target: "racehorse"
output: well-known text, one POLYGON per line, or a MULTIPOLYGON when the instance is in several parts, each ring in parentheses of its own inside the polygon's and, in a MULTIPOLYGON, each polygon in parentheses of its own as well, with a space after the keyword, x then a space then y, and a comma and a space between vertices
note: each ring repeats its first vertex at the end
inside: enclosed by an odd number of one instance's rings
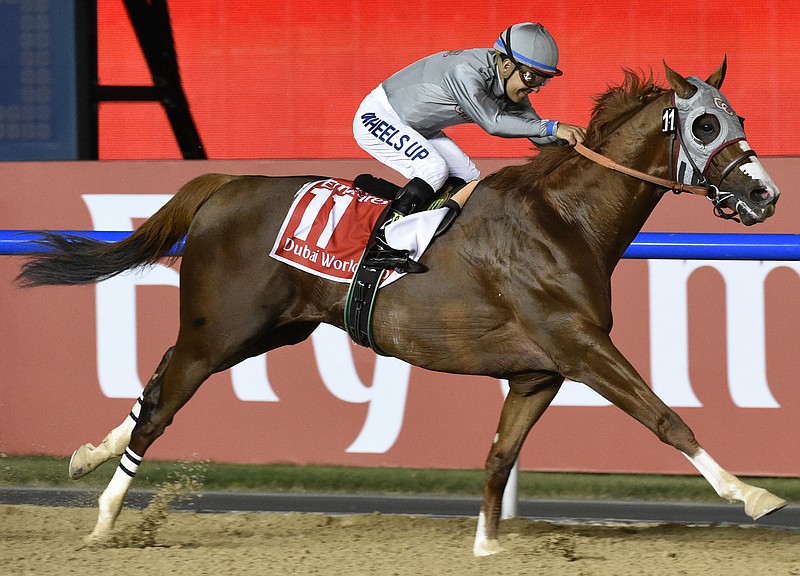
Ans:
MULTIPOLYGON (((688 425, 657 397, 609 338, 612 324, 610 278, 621 256, 666 191, 693 192, 710 198, 715 214, 750 226, 772 216, 780 193, 747 143, 742 122, 720 91, 727 65, 726 60, 704 81, 678 74, 664 64, 669 88, 655 85, 652 78, 626 70, 623 82, 597 97, 584 148, 560 147, 544 149, 524 165, 505 168, 481 181, 448 233, 436 240, 421 258, 428 270, 382 288, 372 316, 375 342, 383 352, 429 370, 506 378, 510 386, 486 463, 486 478, 473 552, 479 556, 501 551, 498 538, 502 493, 526 436, 554 398, 565 378, 587 385, 686 456, 722 498, 741 501, 754 520, 781 508, 787 502, 763 489, 746 484, 719 466, 698 442, 688 425)), ((304 341, 321 322, 343 328, 347 285, 311 275, 268 257, 279 227, 298 189, 319 177, 277 177, 207 174, 191 181, 128 238, 113 244, 43 232, 40 241, 52 250, 27 260, 17 280, 24 286, 93 283, 129 269, 157 263, 172 246, 186 236, 180 273, 180 329, 174 346, 167 350, 129 416, 96 447, 86 443, 71 457, 70 476, 81 477, 112 457, 121 457, 119 466, 99 500, 99 516, 89 541, 101 541, 109 536, 142 457, 209 375, 266 351, 304 341)))

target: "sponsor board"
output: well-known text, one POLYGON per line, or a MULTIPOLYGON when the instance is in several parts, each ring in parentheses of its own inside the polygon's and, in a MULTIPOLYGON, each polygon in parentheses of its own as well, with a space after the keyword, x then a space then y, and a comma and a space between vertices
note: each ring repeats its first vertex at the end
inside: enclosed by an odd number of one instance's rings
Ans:
MULTIPOLYGON (((480 468, 488 451, 504 396, 504 382, 486 378, 433 373, 352 345, 345 333, 324 325, 302 344, 248 360, 204 384, 146 456, 159 459, 207 459, 230 462, 279 462, 438 468, 480 468)), ((784 439, 795 437, 800 398, 794 369, 795 327, 800 324, 800 265, 794 262, 691 261, 622 261, 613 279, 615 326, 612 334, 618 346, 661 397, 689 423, 703 446, 724 466, 738 474, 800 475, 800 448, 784 439)), ((0 453, 67 455, 85 441, 96 443, 126 415, 178 330, 178 269, 157 265, 148 271, 125 274, 94 286, 17 289, 11 284, 21 262, 18 257, 0 257, 0 311, 3 324, 0 393, 0 453)), ((201 172, 268 173, 276 168, 270 163, 101 163, 0 164, 2 229, 132 229, 157 209, 184 182, 201 172)), ((522 469, 618 472, 691 473, 688 463, 639 424, 578 383, 567 383, 530 437, 522 453, 522 469)), ((666 196, 646 228, 651 231, 742 232, 750 230, 712 217, 709 204, 695 197, 666 196)), ((765 166, 784 192, 776 216, 753 232, 795 233, 792 215, 800 208, 800 158, 763 159, 765 166)), ((322 168, 348 178, 360 166, 332 162, 322 168)))

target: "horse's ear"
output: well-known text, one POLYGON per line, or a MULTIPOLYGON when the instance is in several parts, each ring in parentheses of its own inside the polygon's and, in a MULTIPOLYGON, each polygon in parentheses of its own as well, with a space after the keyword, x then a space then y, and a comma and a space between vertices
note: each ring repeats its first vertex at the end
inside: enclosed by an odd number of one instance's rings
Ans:
POLYGON ((718 89, 720 88, 724 80, 726 74, 727 64, 727 55, 725 55, 722 63, 709 77, 706 81, 708 84, 713 86, 718 89))
POLYGON ((679 98, 684 99, 691 97, 696 92, 696 87, 691 84, 683 77, 668 66, 664 60, 663 62, 668 82, 679 98))

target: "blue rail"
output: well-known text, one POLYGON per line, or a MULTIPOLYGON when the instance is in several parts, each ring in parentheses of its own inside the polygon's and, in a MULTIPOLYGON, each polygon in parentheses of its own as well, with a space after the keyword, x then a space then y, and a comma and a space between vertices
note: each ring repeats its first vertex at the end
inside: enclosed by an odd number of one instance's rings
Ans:
MULTIPOLYGON (((800 260, 800 234, 723 234, 701 233, 643 233, 638 235, 625 253, 624 258, 641 259, 690 259, 713 260, 766 260, 779 261, 800 260)), ((26 255, 44 252, 47 249, 35 243, 36 233, 28 231, 0 230, 0 255, 26 255)), ((73 234, 106 242, 116 242, 128 236, 131 232, 121 231, 71 231, 63 230, 58 233, 73 234)), ((180 255, 183 243, 179 243, 171 251, 169 255, 180 255)))
POLYGON ((747 234, 693 233, 662 233, 639 233, 623 256, 626 258, 653 259, 745 260, 770 260, 777 261, 800 260, 800 234, 747 234))

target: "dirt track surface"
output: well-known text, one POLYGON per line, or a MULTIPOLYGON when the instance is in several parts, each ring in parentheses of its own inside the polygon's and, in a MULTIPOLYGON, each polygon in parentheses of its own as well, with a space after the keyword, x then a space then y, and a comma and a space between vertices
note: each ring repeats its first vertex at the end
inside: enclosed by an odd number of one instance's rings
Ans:
POLYGON ((568 526, 522 520, 505 521, 501 526, 501 542, 508 552, 487 558, 473 558, 471 550, 476 520, 381 515, 331 516, 312 514, 219 514, 167 513, 149 508, 143 512, 123 510, 110 548, 82 548, 82 537, 93 528, 96 513, 94 509, 23 506, 0 506, 0 564, 4 575, 126 574, 177 575, 234 574, 407 575, 537 574, 604 575, 741 575, 800 576, 800 534, 756 528, 689 527, 676 525, 636 526, 568 526))

